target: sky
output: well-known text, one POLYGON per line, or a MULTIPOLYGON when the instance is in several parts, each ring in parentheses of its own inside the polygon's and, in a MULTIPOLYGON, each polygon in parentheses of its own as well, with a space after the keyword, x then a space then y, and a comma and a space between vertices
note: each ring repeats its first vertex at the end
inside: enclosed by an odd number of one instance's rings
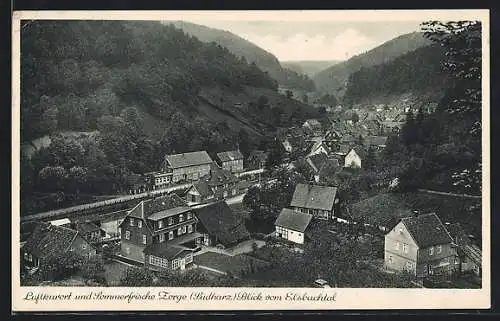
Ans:
POLYGON ((331 60, 345 60, 355 55, 360 54, 400 35, 420 30, 419 25, 421 21, 344 21, 340 22, 330 21, 259 21, 209 20, 196 20, 182 19, 186 21, 210 27, 229 31, 247 40, 272 53, 281 61, 293 61, 306 60, 310 61, 331 60))

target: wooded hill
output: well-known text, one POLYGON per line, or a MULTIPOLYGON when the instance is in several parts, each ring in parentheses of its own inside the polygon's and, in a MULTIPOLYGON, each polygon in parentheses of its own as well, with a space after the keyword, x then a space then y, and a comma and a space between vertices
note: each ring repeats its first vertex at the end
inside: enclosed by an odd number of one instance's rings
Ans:
POLYGON ((340 62, 341 61, 330 60, 325 61, 281 61, 281 65, 296 72, 300 74, 305 74, 311 77, 315 76, 319 72, 328 68, 340 62))
POLYGON ((209 43, 214 42, 226 48, 238 57, 243 57, 250 63, 254 63, 262 70, 266 72, 282 86, 299 90, 310 91, 314 91, 314 82, 305 74, 282 66, 276 57, 272 54, 252 43, 228 31, 208 27, 192 23, 181 21, 165 21, 164 24, 171 24, 181 29, 188 34, 196 37, 202 41, 209 43))
POLYGON ((423 33, 413 32, 415 33, 406 34, 393 39, 365 53, 353 57, 343 62, 337 64, 316 74, 313 78, 317 90, 323 92, 333 94, 339 99, 342 99, 346 89, 346 84, 351 74, 361 69, 388 62, 404 54, 415 50, 421 47, 431 44, 430 40, 424 38, 423 33))

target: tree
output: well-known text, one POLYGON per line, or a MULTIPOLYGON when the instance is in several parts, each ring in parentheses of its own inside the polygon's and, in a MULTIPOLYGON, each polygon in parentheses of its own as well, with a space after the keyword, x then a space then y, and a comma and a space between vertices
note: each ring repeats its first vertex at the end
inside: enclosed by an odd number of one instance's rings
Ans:
POLYGON ((152 286, 153 284, 154 275, 152 271, 147 268, 142 268, 130 267, 122 273, 120 280, 120 285, 123 286, 138 287, 143 286, 147 287, 148 286, 152 286))
POLYGON ((81 267, 81 272, 86 281, 96 281, 100 282, 105 281, 103 275, 105 271, 104 267, 104 263, 101 258, 95 257, 86 260, 85 261, 81 267))
POLYGON ((78 253, 71 251, 67 251, 62 253, 52 253, 47 257, 43 259, 41 263, 39 272, 44 280, 51 280, 55 281, 62 280, 72 275, 80 269, 84 262, 84 257, 78 253))
POLYGON ((46 191, 59 191, 64 190, 65 183, 66 179, 66 170, 61 166, 47 166, 42 168, 38 174, 38 189, 46 191))
POLYGON ((272 141, 269 152, 269 155, 267 159, 266 166, 264 166, 268 169, 271 169, 282 164, 285 153, 284 148, 280 142, 276 139, 272 141))

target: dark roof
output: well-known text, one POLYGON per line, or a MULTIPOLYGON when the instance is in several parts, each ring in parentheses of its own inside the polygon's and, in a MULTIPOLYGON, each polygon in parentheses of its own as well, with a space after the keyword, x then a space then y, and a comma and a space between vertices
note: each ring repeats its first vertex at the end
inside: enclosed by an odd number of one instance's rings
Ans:
POLYGON ((181 207, 185 208, 187 205, 181 197, 174 193, 160 196, 153 199, 145 200, 140 203, 130 211, 129 216, 143 219, 148 218, 153 214, 176 208, 181 207))
POLYGON ((323 164, 328 160, 328 156, 327 155, 323 153, 318 153, 320 154, 315 154, 311 156, 308 157, 308 163, 310 162, 309 166, 310 165, 312 164, 312 167, 313 165, 315 171, 319 171, 323 164))
POLYGON ((177 207, 156 212, 148 217, 149 220, 153 220, 154 221, 163 219, 169 217, 173 216, 187 212, 191 210, 191 208, 186 206, 180 206, 182 207, 177 207))
POLYGON ((195 209, 196 216, 201 224, 207 231, 211 235, 216 236, 223 245, 230 245, 242 240, 246 239, 250 236, 241 217, 235 214, 224 201, 211 204, 210 205, 195 209))
POLYGON ((280 213, 276 221, 275 222, 275 226, 281 226, 285 228, 290 229, 295 231, 304 232, 309 224, 313 216, 309 214, 297 212, 290 209, 284 208, 280 213))
POLYGON ((214 163, 211 164, 211 169, 210 174, 207 175, 201 178, 200 179, 200 180, 205 182, 210 186, 217 186, 225 184, 234 183, 238 182, 238 178, 232 173, 219 167, 214 163))
POLYGON ((194 166, 198 165, 209 164, 213 162, 212 160, 206 151, 196 151, 198 152, 193 152, 180 154, 168 155, 165 157, 168 163, 171 168, 180 168, 190 166, 194 166))
POLYGON ((235 151, 229 151, 217 153, 217 155, 218 159, 222 162, 225 162, 234 160, 243 159, 243 157, 242 153, 238 150, 233 150, 235 151))
POLYGON ((206 182, 202 181, 199 181, 195 183, 194 182, 193 186, 198 192, 204 198, 214 194, 213 190, 211 188, 206 182))
POLYGON ((167 243, 152 243, 142 251, 146 254, 150 254, 158 257, 165 258, 171 260, 176 258, 181 253, 186 251, 193 252, 193 250, 185 247, 175 245, 171 245, 167 243))
POLYGON ((369 145, 375 146, 379 146, 386 145, 386 144, 388 137, 386 136, 368 136, 366 139, 366 143, 369 145))
POLYGON ((435 245, 451 243, 453 240, 439 218, 435 213, 428 213, 430 214, 415 215, 401 219, 406 228, 413 238, 419 248, 424 248, 435 245))
POLYGON ((301 184, 297 184, 290 205, 294 207, 309 208, 314 209, 331 210, 333 207, 335 198, 337 193, 337 188, 335 187, 314 185, 301 184))
POLYGON ((91 222, 78 222, 74 225, 76 225, 76 230, 82 233, 87 233, 95 231, 99 231, 101 230, 100 227, 95 224, 91 222))
POLYGON ((391 229, 398 223, 401 218, 410 216, 413 212, 405 204, 403 199, 396 194, 388 193, 381 193, 371 197, 366 198, 348 206, 349 214, 356 219, 364 218, 366 222, 378 226, 382 226, 386 228, 391 229))
POLYGON ((55 226, 45 222, 38 222, 33 232, 24 245, 22 250, 31 253, 39 258, 43 258, 51 254, 65 253, 79 233, 77 231, 66 227, 59 226, 55 226))

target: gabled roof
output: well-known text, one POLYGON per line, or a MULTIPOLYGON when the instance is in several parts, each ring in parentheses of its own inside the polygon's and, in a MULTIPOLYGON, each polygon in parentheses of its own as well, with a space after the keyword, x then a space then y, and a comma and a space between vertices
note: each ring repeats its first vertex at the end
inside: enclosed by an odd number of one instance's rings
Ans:
POLYGON ((269 154, 269 153, 262 150, 254 150, 250 152, 248 159, 252 159, 254 158, 258 159, 262 161, 265 161, 267 158, 269 154))
POLYGON ((235 214, 229 207, 226 202, 221 201, 199 208, 195 209, 195 213, 200 223, 206 230, 209 235, 216 236, 221 243, 225 245, 230 245, 242 240, 249 238, 250 236, 241 217, 235 214))
POLYGON ((374 196, 367 198, 361 200, 348 206, 348 212, 353 218, 358 220, 362 217, 368 223, 378 226, 382 226, 386 228, 391 229, 399 222, 401 218, 410 216, 413 212, 405 204, 403 199, 398 194, 388 193, 381 193, 374 196))
POLYGON ((182 207, 177 207, 156 212, 148 217, 149 220, 153 220, 154 221, 159 220, 173 216, 187 212, 191 210, 191 208, 186 206, 180 206, 182 207))
POLYGON ((165 258, 169 260, 173 260, 182 253, 187 251, 189 252, 193 252, 193 250, 188 248, 176 245, 171 245, 167 243, 152 243, 142 251, 146 254, 150 254, 158 257, 165 258))
POLYGON ((452 243, 453 241, 447 230, 439 218, 435 213, 428 213, 430 214, 425 214, 403 218, 402 217, 401 221, 413 238, 419 248, 425 248, 431 246, 443 244, 452 243))
POLYGON ((213 162, 212 160, 206 151, 197 151, 195 152, 185 153, 181 154, 167 155, 165 157, 168 163, 170 168, 180 168, 190 166, 194 166, 198 165, 209 164, 213 162))
POLYGON ((202 181, 197 181, 199 182, 194 183, 192 187, 196 189, 200 195, 204 198, 214 194, 213 190, 211 188, 206 182, 202 181))
POLYGON ((329 147, 321 140, 319 141, 318 141, 311 147, 310 152, 311 153, 312 153, 318 149, 322 146, 328 152, 326 153, 330 153, 331 151, 329 147))
POLYGON ((386 136, 369 136, 367 137, 366 138, 366 143, 367 145, 376 146, 385 146, 387 142, 388 137, 386 136))
POLYGON ((225 184, 234 183, 238 182, 238 179, 234 174, 227 170, 225 170, 219 167, 214 163, 212 163, 210 173, 200 178, 201 179, 199 180, 204 182, 210 186, 217 186, 225 184))
POLYGON ((225 162, 235 160, 239 160, 244 158, 242 154, 239 150, 235 150, 233 151, 229 151, 217 153, 217 157, 221 162, 225 162))
POLYGON ((329 210, 333 208, 335 198, 337 193, 337 188, 335 187, 314 185, 310 185, 299 183, 296 187, 291 201, 290 206, 297 207, 314 209, 329 210))
POLYGON ((319 171, 319 170, 323 164, 327 161, 328 157, 327 155, 323 153, 318 153, 320 154, 315 154, 311 156, 310 155, 307 159, 308 164, 312 166, 314 171, 319 171))
POLYGON ((304 232, 312 219, 313 215, 309 214, 297 212, 287 208, 283 208, 275 222, 275 226, 279 226, 296 231, 300 232, 304 232))
POLYGON ((78 231, 65 227, 52 225, 45 222, 38 222, 33 232, 24 245, 23 250, 32 254, 39 258, 43 258, 53 254, 65 253, 69 248, 78 234, 78 231))
POLYGON ((145 219, 156 213, 163 212, 167 210, 172 209, 179 207, 184 208, 188 206, 181 197, 174 193, 169 194, 157 197, 153 199, 142 201, 135 207, 130 211, 128 216, 136 218, 145 219))

